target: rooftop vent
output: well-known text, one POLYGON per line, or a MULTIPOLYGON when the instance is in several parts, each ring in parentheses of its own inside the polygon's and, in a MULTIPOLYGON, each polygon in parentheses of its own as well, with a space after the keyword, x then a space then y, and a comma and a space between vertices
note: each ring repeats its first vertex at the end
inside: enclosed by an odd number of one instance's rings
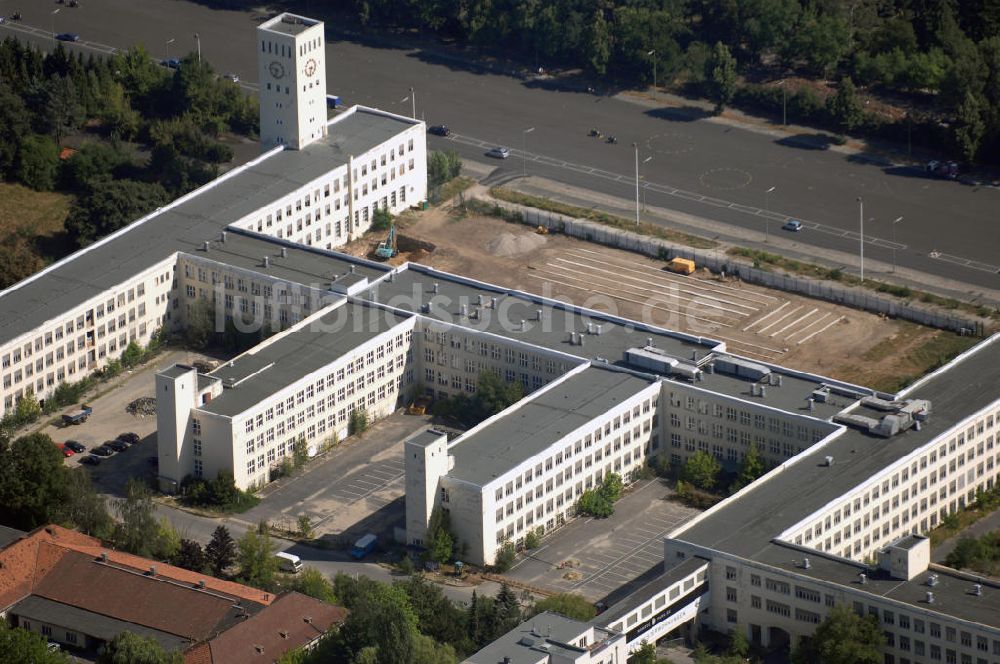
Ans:
POLYGON ((303 616, 303 621, 308 624, 312 624, 313 620, 311 616, 305 616, 304 618, 303 616))
POLYGON ((353 264, 352 263, 349 267, 349 271, 352 275, 353 274, 356 272, 356 266, 353 264))
POLYGON ((597 324, 596 327, 596 333, 597 335, 601 335, 603 326, 601 324, 597 324))
POLYGON ((935 574, 930 574, 926 581, 926 585, 930 587, 934 587, 938 585, 938 576, 935 574))
POLYGON ((259 645, 255 645, 254 647, 256 652, 259 654, 263 654, 264 650, 263 646, 259 645))
POLYGON ((439 292, 439 285, 438 283, 434 283, 432 287, 432 291, 435 295, 436 294, 439 292))
POLYGON ((263 267, 267 269, 270 265, 270 257, 268 256, 264 256, 263 259, 263 267))
POLYGON ((279 633, 282 639, 288 639, 289 637, 289 632, 285 630, 280 630, 279 633))
POLYGON ((497 298, 495 297, 491 297, 491 308, 495 310, 497 307, 497 298))
POLYGON ((857 576, 859 576, 859 584, 864 585, 866 585, 868 581, 867 575, 865 573, 861 573, 857 576))
POLYGON ((982 585, 977 583, 973 586, 972 590, 972 594, 975 596, 982 596, 982 585))
POLYGON ((834 465, 834 457, 829 455, 827 455, 824 459, 826 467, 830 467, 834 465))
MULTIPOLYGON (((519 328, 520 331, 524 331, 526 328, 526 322, 523 318, 522 320, 521 318, 519 328)), ((581 338, 581 342, 582 344, 582 340, 581 338)))
POLYGON ((653 339, 652 337, 647 337, 646 344, 646 345, 650 347, 654 346, 653 339))
POLYGON ((481 294, 477 294, 477 304, 482 306, 484 302, 484 298, 482 294, 480 293, 481 294))
POLYGON ((206 585, 206 581, 202 579, 203 580, 199 580, 198 584, 198 588, 201 589, 205 589, 206 585))
POLYGON ((157 571, 157 569, 156 565, 150 565, 149 569, 148 570, 148 574, 151 576, 155 576, 157 571))
POLYGON ((104 564, 108 562, 108 553, 106 552, 102 552, 100 556, 101 560, 104 564))
POLYGON ((281 249, 280 254, 282 258, 286 258, 287 256, 287 248, 285 247, 281 247, 281 249))
POLYGON ((541 321, 542 319, 542 309, 537 309, 535 312, 535 320, 537 321, 541 321))
POLYGON ((927 604, 933 604, 934 602, 934 596, 933 592, 927 590, 925 599, 927 604))
POLYGON ((460 314, 463 318, 467 316, 468 314, 468 308, 466 304, 462 304, 460 307, 460 314))
POLYGON ((802 565, 803 569, 811 569, 811 563, 809 559, 804 557, 802 565))
POLYGON ((204 241, 203 244, 203 250, 207 253, 210 249, 210 241, 204 241))
POLYGON ((220 241, 221 243, 225 243, 227 238, 227 233, 224 231, 222 231, 220 237, 220 241))

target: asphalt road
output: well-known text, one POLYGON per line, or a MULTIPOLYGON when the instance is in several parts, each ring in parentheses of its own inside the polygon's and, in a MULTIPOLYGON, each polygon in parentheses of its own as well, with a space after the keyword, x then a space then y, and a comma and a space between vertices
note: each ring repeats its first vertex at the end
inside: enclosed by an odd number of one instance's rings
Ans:
MULTIPOLYGON (((447 143, 466 157, 481 159, 487 145, 507 144, 514 154, 502 167, 513 177, 523 168, 521 147, 526 147, 528 172, 626 199, 634 195, 635 156, 630 144, 636 141, 649 204, 763 231, 766 217, 773 219, 771 230, 788 217, 804 220, 806 226, 795 241, 850 253, 858 253, 859 195, 864 199, 866 258, 889 262, 895 246, 898 265, 988 288, 1000 288, 1000 224, 1000 190, 926 178, 919 168, 880 163, 878 159, 815 148, 807 141, 792 140, 710 121, 696 108, 688 112, 643 106, 616 98, 548 89, 546 82, 526 82, 500 74, 482 73, 459 59, 445 59, 429 52, 406 48, 372 47, 353 41, 332 41, 328 61, 328 89, 349 104, 360 103, 410 114, 414 87, 417 115, 432 124, 447 123, 458 135, 447 143), (620 144, 612 146, 586 136, 591 126, 616 135, 620 144), (902 216, 894 235, 892 221, 902 216)), ((177 56, 197 48, 194 31, 198 31, 202 53, 221 72, 237 72, 250 87, 256 83, 255 14, 224 11, 181 0, 85 0, 82 7, 73 9, 43 2, 22 6, 15 0, 0 0, 0 15, 20 8, 24 21, 0 27, 0 32, 48 43, 51 32, 77 31, 86 44, 100 50, 142 42, 155 57, 177 56)))

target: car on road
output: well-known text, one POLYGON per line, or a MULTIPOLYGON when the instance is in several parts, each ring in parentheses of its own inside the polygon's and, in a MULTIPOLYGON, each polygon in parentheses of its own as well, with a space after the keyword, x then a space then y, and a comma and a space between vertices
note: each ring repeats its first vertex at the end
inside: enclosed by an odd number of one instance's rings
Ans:
POLYGON ((111 449, 117 452, 122 452, 128 449, 128 444, 120 440, 114 440, 105 442, 103 446, 111 449))
POLYGON ((501 159, 506 159, 510 156, 510 152, 508 148, 499 146, 490 149, 486 154, 489 157, 501 159))
POLYGON ((803 225, 801 221, 792 219, 787 221, 782 227, 785 230, 796 232, 800 231, 802 229, 803 225))
POLYGON ((181 62, 179 58, 169 58, 161 61, 161 65, 173 69, 177 69, 181 66, 181 62))
POLYGON ((96 466, 101 463, 101 459, 93 454, 86 456, 81 458, 79 462, 80 464, 96 466))
POLYGON ((958 164, 953 161, 944 162, 936 160, 932 160, 926 163, 926 171, 931 175, 948 179, 956 179, 958 175, 958 164))
POLYGON ((240 75, 233 73, 225 73, 224 78, 234 83, 240 83, 240 75))
POLYGON ((80 36, 75 33, 58 33, 54 38, 60 41, 73 42, 77 42, 80 40, 80 36))
POLYGON ((85 452, 87 448, 82 444, 73 440, 69 440, 64 443, 64 447, 71 449, 74 453, 80 453, 85 452))
POLYGON ((428 128, 428 133, 435 135, 445 137, 449 136, 451 134, 451 130, 445 125, 436 125, 428 128))
POLYGON ((60 451, 64 457, 70 457, 75 455, 75 452, 70 448, 64 445, 59 446, 60 451))
POLYGON ((117 435, 117 440, 122 441, 130 445, 134 445, 140 441, 139 435, 133 432, 128 432, 117 435))
POLYGON ((96 455, 100 457, 108 457, 112 456, 116 451, 109 447, 105 444, 91 450, 91 455, 96 455))

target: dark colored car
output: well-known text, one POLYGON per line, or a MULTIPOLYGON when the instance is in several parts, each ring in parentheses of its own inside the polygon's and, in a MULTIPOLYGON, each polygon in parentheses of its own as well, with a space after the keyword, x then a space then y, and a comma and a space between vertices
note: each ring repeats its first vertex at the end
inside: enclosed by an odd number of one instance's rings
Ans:
POLYGON ((428 128, 428 132, 434 135, 446 137, 451 134, 451 130, 445 125, 436 125, 428 128))
POLYGON ((75 33, 60 33, 55 36, 57 40, 69 42, 77 42, 80 40, 80 36, 75 33))
POLYGON ((109 457, 113 455, 115 451, 106 445, 102 445, 98 447, 91 450, 91 454, 96 455, 100 457, 109 457))
POLYGON ((117 439, 126 443, 130 445, 134 445, 140 441, 140 438, 138 434, 132 432, 128 432, 117 435, 117 439))
POLYGON ((91 455, 80 458, 80 464, 96 466, 101 463, 101 459, 97 456, 91 455))
POLYGON ((65 441, 64 447, 68 448, 76 453, 80 453, 85 452, 87 448, 82 444, 78 442, 73 440, 65 441))
POLYGON ((181 64, 181 60, 178 58, 169 58, 161 61, 161 64, 166 67, 173 69, 178 69, 181 64))
POLYGON ((111 449, 117 452, 122 452, 128 450, 128 444, 122 441, 118 440, 114 440, 105 442, 103 446, 111 449))

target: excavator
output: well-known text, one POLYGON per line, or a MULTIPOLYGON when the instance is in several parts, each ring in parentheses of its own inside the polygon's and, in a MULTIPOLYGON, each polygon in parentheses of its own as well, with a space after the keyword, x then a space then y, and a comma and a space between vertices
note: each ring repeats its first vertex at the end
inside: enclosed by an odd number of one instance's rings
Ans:
POLYGON ((390 227, 389 233, 387 239, 378 245, 375 252, 377 257, 385 259, 393 258, 398 252, 397 248, 395 223, 393 223, 390 227))

